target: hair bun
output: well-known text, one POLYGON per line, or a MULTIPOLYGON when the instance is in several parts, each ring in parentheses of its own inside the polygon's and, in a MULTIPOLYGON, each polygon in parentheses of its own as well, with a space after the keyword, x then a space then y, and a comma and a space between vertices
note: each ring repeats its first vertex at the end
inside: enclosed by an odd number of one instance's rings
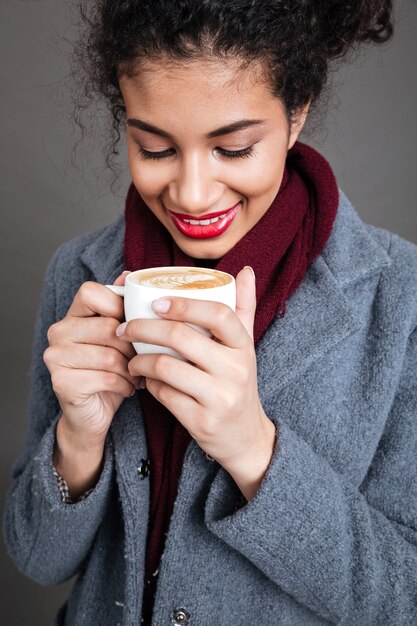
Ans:
POLYGON ((392 0, 329 0, 325 2, 318 0, 314 0, 301 3, 308 5, 314 5, 314 11, 319 17, 321 34, 327 45, 329 59, 342 58, 357 44, 370 42, 375 43, 383 43, 389 40, 393 33, 392 10, 392 0))

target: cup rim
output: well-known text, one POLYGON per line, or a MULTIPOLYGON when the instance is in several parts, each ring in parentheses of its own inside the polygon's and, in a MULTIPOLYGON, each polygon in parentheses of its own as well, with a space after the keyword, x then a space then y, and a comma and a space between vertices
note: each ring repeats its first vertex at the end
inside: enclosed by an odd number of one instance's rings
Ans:
MULTIPOLYGON (((140 285, 139 283, 132 281, 130 277, 139 273, 154 270, 159 270, 163 271, 168 270, 178 270, 187 269, 205 270, 209 273, 215 271, 225 275, 231 278, 231 281, 225 285, 218 285, 214 287, 208 287, 211 289, 221 288, 231 284, 231 283, 235 282, 234 276, 222 270, 218 270, 215 268, 209 268, 189 266, 160 266, 154 267, 144 268, 130 272, 126 277, 125 281, 128 282, 134 286, 149 287, 154 288, 147 285, 140 285)), ((191 286, 189 290, 193 290, 191 286)))

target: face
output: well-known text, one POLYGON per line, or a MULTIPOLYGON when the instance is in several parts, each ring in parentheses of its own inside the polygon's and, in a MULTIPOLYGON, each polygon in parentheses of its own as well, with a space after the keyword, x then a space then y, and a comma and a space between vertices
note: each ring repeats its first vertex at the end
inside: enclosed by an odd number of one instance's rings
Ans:
POLYGON ((225 255, 250 231, 266 212, 277 194, 282 180, 287 152, 295 142, 303 126, 307 110, 301 111, 299 121, 290 130, 282 102, 272 95, 269 88, 255 68, 237 69, 236 63, 220 61, 194 61, 181 67, 161 61, 144 66, 134 77, 120 77, 120 87, 126 108, 128 157, 133 183, 149 208, 169 232, 181 250, 193 258, 218 259, 225 255), (184 220, 203 221, 194 225, 184 220))

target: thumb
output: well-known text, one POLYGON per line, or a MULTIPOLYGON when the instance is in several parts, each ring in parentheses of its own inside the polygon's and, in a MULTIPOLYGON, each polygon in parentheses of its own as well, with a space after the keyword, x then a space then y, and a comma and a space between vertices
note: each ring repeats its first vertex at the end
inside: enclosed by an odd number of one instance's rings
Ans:
POLYGON ((236 313, 249 335, 253 339, 253 328, 256 309, 257 304, 256 299, 256 292, 255 275, 253 270, 250 266, 246 266, 236 275, 236 313))
POLYGON ((126 270, 116 278, 113 284, 114 285, 120 286, 124 286, 126 277, 131 272, 127 270, 126 270))

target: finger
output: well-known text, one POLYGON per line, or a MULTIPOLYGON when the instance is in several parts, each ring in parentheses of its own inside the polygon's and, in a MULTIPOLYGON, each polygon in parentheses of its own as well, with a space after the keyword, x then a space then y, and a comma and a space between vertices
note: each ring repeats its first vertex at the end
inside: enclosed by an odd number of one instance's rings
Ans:
POLYGON ((198 424, 198 417, 201 412, 201 407, 195 399, 173 387, 159 380, 147 378, 146 383, 146 387, 150 393, 174 415, 191 434, 198 424))
POLYGON ((113 392, 125 397, 130 397, 135 388, 125 377, 113 372, 89 370, 85 369, 74 369, 63 367, 57 367, 51 375, 51 381, 54 392, 63 400, 68 401, 74 404, 95 393, 104 392, 113 392))
POLYGON ((136 377, 141 376, 147 377, 158 380, 183 393, 190 396, 200 404, 206 406, 212 405, 213 393, 212 389, 213 381, 212 377, 205 372, 193 366, 170 355, 164 354, 143 354, 133 358, 128 365, 128 369, 131 375, 136 377))
POLYGON ((70 316, 51 326, 48 330, 48 340, 50 345, 67 341, 79 344, 83 344, 107 346, 115 348, 128 358, 132 358, 136 353, 132 345, 120 340, 114 332, 119 325, 119 320, 108 317, 102 317, 80 318, 70 316))
POLYGON ((104 285, 92 281, 88 281, 83 283, 76 294, 72 303, 67 313, 67 316, 83 317, 87 317, 99 315, 115 318, 121 321, 124 319, 124 305, 123 298, 114 293, 104 285))
POLYGON ((229 356, 224 352, 232 349, 218 343, 190 326, 186 323, 168 320, 154 319, 140 319, 129 320, 125 328, 125 332, 120 336, 120 340, 132 342, 140 341, 146 343, 172 348, 186 359, 211 375, 215 374, 224 369, 224 365, 229 361, 229 356))
MULTIPOLYGON (((247 334, 244 327, 235 312, 228 306, 220 302, 203 301, 179 297, 170 297, 168 298, 160 298, 152 303, 153 310, 163 319, 176 320, 195 324, 209 330, 222 344, 234 348, 244 348, 247 344, 247 334), (162 301, 170 301, 170 306, 167 312, 157 311, 157 303, 162 301)), ((125 333, 130 326, 127 325, 125 333)))
POLYGON ((125 378, 130 383, 135 386, 139 384, 139 378, 131 375, 128 367, 129 363, 129 359, 122 355, 118 350, 108 347, 79 344, 75 351, 73 344, 67 342, 62 344, 51 346, 45 350, 43 357, 45 362, 48 367, 62 367, 76 369, 104 371, 116 373, 125 378))
POLYGON ((236 275, 236 314, 239 318, 252 340, 253 340, 253 333, 254 321, 257 303, 256 298, 256 289, 254 273, 250 266, 246 266, 236 275))
POLYGON ((132 272, 129 270, 124 270, 115 280, 113 283, 113 285, 122 286, 124 286, 127 275, 132 272))

